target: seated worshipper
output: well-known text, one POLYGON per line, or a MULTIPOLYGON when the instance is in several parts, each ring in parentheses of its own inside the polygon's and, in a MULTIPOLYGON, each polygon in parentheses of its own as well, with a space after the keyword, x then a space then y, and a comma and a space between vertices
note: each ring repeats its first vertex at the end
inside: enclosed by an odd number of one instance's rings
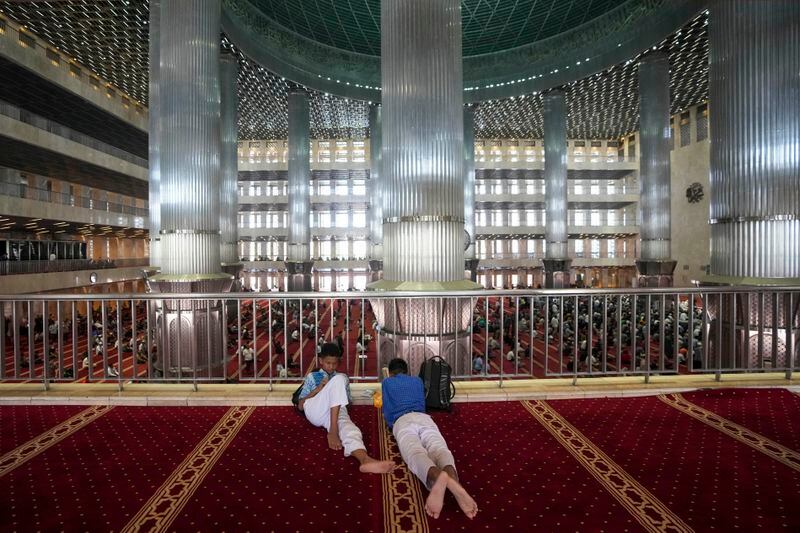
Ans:
POLYGON ((395 358, 390 361, 388 367, 390 376, 382 381, 382 408, 387 424, 392 430, 402 457, 412 473, 418 477, 430 491, 425 506, 427 514, 433 518, 438 518, 442 509, 446 490, 450 490, 462 510, 470 520, 475 517, 478 511, 477 504, 460 483, 455 467, 454 458, 434 421, 425 412, 425 392, 423 382, 419 377, 409 376, 407 363, 403 359, 395 358))
POLYGON ((377 473, 382 474, 392 472, 396 466, 393 461, 379 461, 369 456, 366 451, 361 432, 348 416, 347 407, 350 403, 349 381, 346 374, 336 372, 341 359, 341 352, 335 343, 327 343, 322 346, 318 359, 319 369, 309 373, 306 377, 300 394, 298 408, 303 411, 307 419, 316 427, 323 427, 328 433, 327 439, 329 447, 334 450, 344 449, 344 456, 354 456, 360 463, 360 471, 364 473, 377 473))

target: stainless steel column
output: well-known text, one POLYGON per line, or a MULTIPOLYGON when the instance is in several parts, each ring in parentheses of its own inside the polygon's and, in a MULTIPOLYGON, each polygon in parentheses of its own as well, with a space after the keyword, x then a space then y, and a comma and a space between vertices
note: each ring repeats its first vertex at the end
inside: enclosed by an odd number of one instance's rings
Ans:
POLYGON ((671 286, 673 273, 676 262, 671 260, 670 229, 670 93, 669 56, 662 53, 650 53, 639 64, 640 120, 640 197, 641 219, 641 259, 636 261, 638 272, 637 285, 642 287, 671 286))
POLYGON ((222 270, 237 277, 242 267, 238 255, 238 197, 237 193, 238 171, 237 144, 237 110, 238 98, 237 91, 238 65, 236 57, 230 53, 222 53, 220 67, 221 117, 221 176, 220 199, 220 255, 222 270))
MULTIPOLYGON (((221 6, 219 0, 169 0, 161 5, 161 26, 170 30, 162 32, 159 89, 161 123, 160 138, 161 273, 147 280, 150 291, 163 293, 222 292, 230 288, 232 276, 220 272, 220 93, 219 76, 220 24, 221 6)), ((159 346, 157 367, 171 379, 221 376, 224 347, 220 324, 222 307, 218 301, 196 302, 167 300, 157 312, 159 346)))
POLYGON ((545 226, 546 249, 543 264, 545 275, 545 284, 547 288, 561 288, 569 285, 569 272, 571 261, 568 257, 568 219, 566 113, 566 104, 564 92, 554 89, 544 96, 543 109, 545 162, 544 167, 546 219, 545 226))
POLYGON ((162 274, 177 276, 213 274, 220 271, 219 199, 220 169, 220 101, 219 68, 220 0, 171 0, 162 4, 162 25, 170 31, 163 32, 161 42, 160 100, 162 117, 161 134, 161 210, 162 274))
POLYGON ((149 166, 149 193, 148 198, 149 216, 150 266, 155 267, 160 266, 160 224, 161 216, 160 193, 160 132, 161 114, 159 82, 160 78, 160 40, 161 0, 150 0, 149 27, 149 87, 148 106, 149 134, 148 138, 149 144, 148 160, 149 166))
POLYGON ((395 282, 408 281, 431 283, 453 282, 463 280, 463 224, 464 210, 463 183, 463 95, 460 3, 456 0, 388 0, 381 3, 383 112, 383 173, 387 194, 384 216, 384 279, 395 282))
POLYGON ((369 183, 370 205, 370 259, 369 263, 373 281, 379 279, 383 266, 383 190, 381 178, 382 150, 382 107, 374 104, 370 109, 369 117, 370 139, 370 178, 369 183))
POLYGON ((476 232, 475 225, 475 151, 474 122, 474 107, 466 106, 463 111, 464 131, 464 224, 465 233, 464 237, 465 255, 465 271, 469 271, 471 281, 477 281, 477 267, 479 262, 475 255, 476 232))
POLYGON ((800 120, 800 3, 795 0, 742 0, 737 2, 715 1, 710 5, 710 125, 711 141, 710 176, 711 270, 713 277, 731 278, 731 282, 744 278, 800 278, 800 120))
MULTIPOLYGON (((384 277, 368 286, 372 290, 442 290, 479 288, 477 284, 464 279, 464 151, 461 11, 459 0, 384 0, 381 4, 383 159, 381 178, 386 196, 384 204, 384 277)), ((422 360, 433 355, 442 355, 461 373, 471 360, 464 330, 469 320, 469 299, 443 299, 439 302, 425 299, 372 301, 376 316, 382 327, 380 354, 383 361, 394 356, 407 357, 412 373, 422 360)))
MULTIPOLYGON (((800 4, 795 0, 740 0, 736 2, 714 1, 709 5, 710 77, 710 175, 711 275, 702 281, 712 284, 740 284, 753 285, 796 284, 800 275, 800 84, 800 4)), ((709 301, 708 312, 711 319, 705 358, 713 368, 754 367, 752 347, 768 343, 756 359, 768 359, 773 368, 792 367, 793 347, 800 341, 800 316, 788 293, 765 294, 762 305, 748 295, 722 295, 709 301)))
POLYGON ((311 283, 310 238, 310 124, 308 95, 301 91, 294 91, 289 94, 288 107, 288 195, 289 221, 287 270, 289 274, 289 291, 311 291, 311 283))

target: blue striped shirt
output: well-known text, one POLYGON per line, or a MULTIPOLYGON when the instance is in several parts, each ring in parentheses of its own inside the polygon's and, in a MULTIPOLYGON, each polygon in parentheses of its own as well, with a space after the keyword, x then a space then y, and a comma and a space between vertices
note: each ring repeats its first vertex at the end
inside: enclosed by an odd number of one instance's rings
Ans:
MULTIPOLYGON (((321 369, 310 372, 306 377, 298 399, 302 399, 309 395, 322 381, 326 375, 325 371, 321 369)), ((349 380, 345 374, 346 383, 347 383, 346 387, 348 399, 352 401, 350 391, 349 380)), ((329 375, 329 379, 338 373, 334 371, 333 373, 329 375)))

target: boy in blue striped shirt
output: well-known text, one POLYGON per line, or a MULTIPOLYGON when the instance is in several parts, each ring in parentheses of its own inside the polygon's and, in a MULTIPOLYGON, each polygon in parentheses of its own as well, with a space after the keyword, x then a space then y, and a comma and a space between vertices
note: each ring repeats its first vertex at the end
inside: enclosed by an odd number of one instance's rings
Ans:
POLYGON ((394 462, 377 460, 367 454, 361 431, 350 419, 346 408, 351 402, 348 376, 343 373, 336 373, 341 359, 341 353, 337 345, 333 343, 322 344, 318 358, 319 368, 307 375, 300 393, 298 407, 314 426, 326 428, 329 448, 336 450, 344 450, 345 457, 353 456, 360 462, 360 472, 382 474, 391 472, 396 466, 394 462))

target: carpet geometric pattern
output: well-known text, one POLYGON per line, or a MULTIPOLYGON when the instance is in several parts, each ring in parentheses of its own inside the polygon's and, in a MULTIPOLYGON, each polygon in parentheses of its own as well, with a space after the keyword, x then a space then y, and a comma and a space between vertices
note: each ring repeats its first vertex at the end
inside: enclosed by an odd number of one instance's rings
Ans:
MULTIPOLYGON (((0 531, 122 531, 283 531, 613 531, 800 530, 800 473, 791 461, 800 454, 800 396, 781 389, 696 391, 668 397, 615 398, 455 404, 452 412, 431 413, 454 455, 461 482, 481 509, 474 521, 466 518, 448 494, 441 516, 434 521, 424 513, 425 488, 404 466, 385 476, 359 474, 356 461, 328 448, 324 432, 287 407, 113 407, 0 406, 0 459, 32 446, 37 450, 0 476, 0 531)), ((371 456, 399 460, 397 447, 378 410, 365 405, 349 408, 371 456)))

